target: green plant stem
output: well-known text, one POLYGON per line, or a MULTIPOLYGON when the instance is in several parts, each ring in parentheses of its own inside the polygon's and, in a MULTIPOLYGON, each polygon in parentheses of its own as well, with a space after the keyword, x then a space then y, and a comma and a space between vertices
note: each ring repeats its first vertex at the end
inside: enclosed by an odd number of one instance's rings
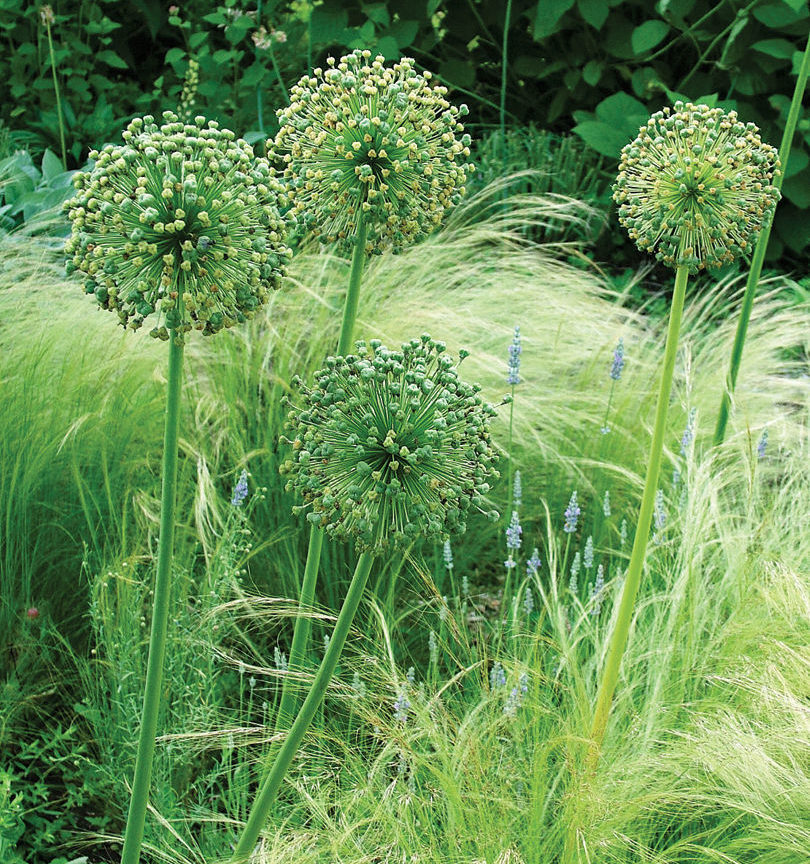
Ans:
MULTIPOLYGON (((257 111, 258 130, 264 134, 263 109, 263 103, 261 86, 257 85, 256 89, 257 111)), ((257 5, 256 25, 260 27, 262 18, 262 0, 258 0, 257 5)), ((259 53, 259 45, 255 46, 254 56, 258 61, 259 53)))
MULTIPOLYGON (((773 217, 773 213, 762 228, 754 252, 747 280, 731 355, 730 367, 722 396, 713 442, 714 446, 719 446, 724 440, 731 407, 731 400, 736 384, 749 322, 771 232, 773 217)), ((809 35, 798 75, 791 104, 779 149, 782 173, 774 179, 774 186, 780 190, 786 170, 808 76, 810 72, 810 37, 809 35)))
POLYGON ((300 593, 299 602, 287 667, 290 674, 284 677, 281 698, 275 724, 275 733, 279 734, 287 729, 294 718, 296 685, 294 679, 303 669, 311 631, 311 612, 313 604, 323 541, 323 530, 312 525, 310 536, 304 575, 300 593))
POLYGON ((66 150, 63 115, 62 111, 60 94, 55 67, 55 58, 50 23, 46 21, 46 29, 49 46, 51 64, 59 126, 63 168, 67 171, 66 150))
MULTIPOLYGON (((280 702, 275 724, 275 733, 281 733, 286 729, 294 716, 296 704, 296 676, 303 671, 311 630, 311 611, 313 606, 323 542, 323 530, 313 525, 311 529, 304 575, 301 588, 288 661, 288 670, 291 674, 284 677, 280 702)), ((345 355, 351 349, 358 305, 360 289, 365 260, 366 225, 361 216, 358 222, 355 248, 353 253, 348 290, 345 302, 338 348, 338 355, 345 355)), ((271 765, 275 749, 271 748, 267 762, 271 765)))
POLYGON ((655 423, 644 489, 634 542, 615 627, 611 637, 604 669, 598 692, 590 737, 590 749, 586 759, 588 769, 595 768, 601 750, 623 654, 626 646, 642 572, 653 512, 661 461, 668 408, 689 270, 681 264, 677 269, 655 418, 655 423))
POLYGON ((358 220, 356 235, 356 243, 353 253, 349 284, 344 306, 342 323, 338 346, 338 355, 345 356, 351 349, 353 345, 353 338, 358 306, 360 289, 365 261, 365 250, 367 234, 367 226, 361 215, 358 220))
POLYGON ((507 0, 505 11, 502 47, 501 76, 499 119, 501 139, 501 161, 505 162, 506 143, 505 138, 505 108, 508 61, 508 39, 511 16, 512 0, 507 0))
POLYGON ((169 351, 168 384, 165 420, 160 529, 149 651, 141 725, 133 784, 122 855, 121 864, 138 864, 142 844, 151 776, 158 716, 161 703, 162 681, 170 600, 171 568, 173 555, 178 453, 178 434, 181 399, 183 344, 175 342, 175 333, 171 331, 169 351))
POLYGON ((332 678, 365 588, 373 561, 373 555, 367 552, 360 555, 349 587, 326 652, 307 696, 263 784, 249 815, 245 828, 238 842, 231 860, 233 864, 245 862, 254 848, 274 802, 283 779, 324 697, 328 686, 332 678))

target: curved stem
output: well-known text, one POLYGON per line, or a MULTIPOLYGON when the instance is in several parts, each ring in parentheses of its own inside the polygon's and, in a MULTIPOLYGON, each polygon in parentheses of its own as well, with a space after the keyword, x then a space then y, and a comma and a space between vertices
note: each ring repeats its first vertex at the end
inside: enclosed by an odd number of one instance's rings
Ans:
POLYGON ((232 864, 241 864, 247 860, 256 844, 284 777, 325 695, 326 690, 332 678, 365 588, 373 561, 372 554, 367 552, 360 555, 354 573, 327 649, 309 692, 282 746, 250 812, 245 828, 238 842, 231 860, 232 864))
POLYGON ((689 269, 682 265, 677 270, 656 412, 655 423, 644 489, 634 542, 616 623, 609 646, 605 666, 599 688, 590 737, 591 744, 586 763, 588 768, 595 769, 603 741, 622 657, 627 641, 643 567, 653 512, 662 454, 667 415, 689 269))
POLYGON ((345 301, 342 324, 338 347, 338 355, 344 356, 351 350, 353 343, 353 336, 358 307, 360 288, 365 261, 365 250, 367 234, 367 227, 361 213, 358 219, 357 231, 355 241, 356 245, 353 252, 349 284, 345 301))
POLYGON ((165 421, 160 528, 149 651, 141 725, 133 784, 122 855, 121 864, 137 864, 140 855, 151 776, 158 716, 160 707, 170 594, 175 518, 179 418, 181 399, 183 344, 177 341, 172 330, 169 349, 168 386, 165 421))
POLYGON ((509 30, 511 18, 512 0, 507 0, 505 11, 503 39, 502 44, 501 79, 499 117, 500 130, 501 136, 501 158, 502 164, 505 160, 506 147, 505 134, 505 110, 508 58, 508 44, 509 30))
MULTIPOLYGON (((713 442, 716 447, 723 442, 730 413, 731 399, 735 388, 748 326, 769 240, 773 219, 773 214, 763 226, 756 245, 749 272, 732 350, 730 367, 721 401, 713 442)), ((808 76, 810 72, 810 35, 807 42, 779 150, 782 173, 774 179, 774 186, 780 190, 784 178, 808 76)))

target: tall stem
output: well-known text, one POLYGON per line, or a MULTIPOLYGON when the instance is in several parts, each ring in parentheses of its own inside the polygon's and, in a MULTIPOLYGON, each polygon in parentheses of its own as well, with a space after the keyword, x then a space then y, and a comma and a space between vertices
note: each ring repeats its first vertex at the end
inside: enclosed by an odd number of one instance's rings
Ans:
POLYGON ((655 422, 645 484, 633 546, 616 622, 609 646, 604 670, 598 692, 590 738, 591 744, 586 763, 590 771, 596 766, 604 737, 622 658, 627 642, 644 561, 653 512, 661 461, 668 408, 689 269, 682 265, 677 269, 656 412, 655 422))
POLYGON ((64 126, 60 95, 55 66, 55 59, 50 22, 46 22, 46 26, 54 87, 58 118, 63 168, 67 171, 66 152, 64 126))
MULTIPOLYGON (((275 725, 275 732, 279 733, 286 729, 295 712, 296 695, 294 677, 303 670, 311 629, 310 613, 313 605, 323 541, 323 530, 313 525, 311 529, 306 562, 288 662, 288 671, 293 674, 284 678, 280 703, 275 725)), ((365 261, 366 226, 361 216, 358 223, 355 248, 353 253, 348 290, 346 297, 337 353, 344 356, 351 348, 358 305, 360 288, 365 261)))
POLYGON ((502 45, 501 79, 499 113, 499 121, 501 137, 501 157, 502 165, 505 160, 506 149, 505 132, 505 108, 508 61, 508 42, 511 14, 512 0, 507 0, 504 19, 504 28, 502 45))
POLYGON ((183 354, 183 344, 176 342, 175 332, 171 331, 169 350, 168 385, 165 421, 160 527, 157 565, 148 660, 141 726, 131 798, 122 853, 121 864, 138 864, 143 837, 160 705, 169 608, 175 519, 179 416, 180 412, 183 354))
MULTIPOLYGON (((732 397, 735 388, 748 327, 758 284, 769 240, 773 218, 773 214, 763 226, 753 254, 732 350, 730 367, 722 397, 713 442, 716 447, 723 442, 729 417, 732 397)), ((774 179, 774 186, 780 190, 786 172, 788 161, 808 76, 810 72, 810 35, 807 42, 779 150, 782 173, 774 179)))
POLYGON ((231 859, 232 864, 241 864, 247 860, 255 846, 274 802, 283 779, 324 697, 328 686, 332 678, 365 588, 373 561, 373 556, 368 552, 360 555, 355 571, 322 662, 316 674, 311 688, 260 790, 231 859))
POLYGON ((367 226, 361 214, 358 220, 356 236, 356 244, 353 253, 349 284, 344 306, 343 318, 338 347, 338 355, 343 356, 350 352, 353 344, 353 337, 358 307, 360 288, 365 261, 365 250, 367 234, 367 226))

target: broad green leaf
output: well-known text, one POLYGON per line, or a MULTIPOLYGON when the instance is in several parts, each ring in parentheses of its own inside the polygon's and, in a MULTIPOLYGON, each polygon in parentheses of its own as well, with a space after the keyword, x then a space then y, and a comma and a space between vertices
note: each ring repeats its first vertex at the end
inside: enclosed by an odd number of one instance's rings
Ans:
POLYGON ((784 169, 785 173, 785 179, 790 178, 805 170, 810 162, 810 158, 805 150, 794 148, 791 149, 787 165, 784 169))
POLYGON ((603 155, 613 158, 618 158, 622 148, 631 140, 625 133, 606 123, 595 121, 586 121, 575 126, 572 131, 594 150, 603 155))
POLYGON ((208 36, 208 33, 204 31, 200 31, 192 34, 189 38, 189 44, 192 49, 196 49, 204 42, 205 42, 208 36))
POLYGON ((806 168, 785 179, 782 186, 782 192, 785 198, 801 209, 807 209, 810 205, 810 169, 806 168))
POLYGON ((385 57, 386 60, 394 60, 399 58, 401 53, 397 40, 390 36, 384 36, 376 42, 376 50, 385 57))
POLYGON ((645 105, 630 95, 621 91, 608 97, 598 104, 595 110, 597 119, 615 128, 635 131, 649 118, 649 113, 645 105))
POLYGON ((535 40, 539 41, 552 34, 558 29, 558 24, 563 15, 573 7, 575 0, 539 0, 534 17, 533 36, 535 40))
POLYGON ((449 84, 455 85, 469 89, 473 84, 475 80, 475 72, 471 63, 460 60, 448 60, 441 64, 439 68, 439 74, 443 81, 449 84))
POLYGON ((649 51, 660 43, 666 36, 670 29, 668 24, 661 20, 651 20, 645 22, 634 29, 631 38, 631 44, 636 54, 643 54, 649 51))
POLYGON ((577 6, 580 14, 585 21, 599 31, 607 19, 609 12, 609 7, 606 0, 577 0, 577 6))
POLYGON ((410 47, 416 37, 418 30, 418 22, 414 20, 396 21, 388 30, 386 35, 392 36, 396 41, 400 49, 410 47))
POLYGON ((803 2, 799 9, 794 9, 783 0, 778 1, 755 7, 752 13, 755 18, 770 28, 780 28, 788 26, 807 17, 807 11, 803 2))
POLYGON ((185 59, 186 55, 185 50, 175 47, 170 49, 166 52, 165 59, 166 64, 173 65, 176 63, 185 59))
POLYGON ((586 83, 591 86, 595 86, 600 79, 605 65, 601 61, 590 60, 585 66, 582 73, 582 76, 586 83))
POLYGON ((793 43, 785 39, 769 39, 758 41, 750 47, 755 50, 773 57, 784 59, 791 58, 796 49, 793 43))
POLYGON ((41 165, 43 178, 46 182, 50 182, 55 177, 60 174, 64 173, 65 169, 59 157, 48 148, 44 152, 41 165))
POLYGON ((365 6, 363 10, 369 20, 386 28, 390 23, 390 15, 385 3, 373 3, 365 6))
POLYGON ((128 68, 127 63, 116 53, 110 50, 102 50, 95 55, 96 59, 104 63, 109 66, 116 68, 124 69, 128 68))

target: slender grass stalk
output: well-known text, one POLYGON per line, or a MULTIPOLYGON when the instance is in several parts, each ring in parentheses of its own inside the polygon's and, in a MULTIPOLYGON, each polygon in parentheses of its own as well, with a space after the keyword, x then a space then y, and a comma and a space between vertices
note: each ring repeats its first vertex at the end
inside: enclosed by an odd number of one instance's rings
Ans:
MULTIPOLYGON (((731 400, 736 384, 749 322, 768 244, 773 221, 773 213, 763 226, 758 238, 747 279, 731 356, 730 366, 721 400, 713 441, 714 446, 719 446, 724 440, 731 407, 731 400)), ((788 116, 779 149, 781 165, 781 174, 774 178, 773 185, 780 190, 787 169, 788 161, 808 76, 810 72, 810 37, 809 35, 798 75, 788 116)))
POLYGON ((52 10, 50 6, 44 6, 41 11, 41 18, 46 28, 48 42, 57 111, 63 167, 67 170, 64 120, 62 111, 60 91, 56 74, 54 49, 52 39, 51 24, 54 19, 52 10))
POLYGON ((625 580, 616 624, 612 635, 598 692, 590 738, 591 742, 587 763, 590 769, 595 767, 603 741, 622 657, 627 641, 642 572, 652 518, 660 469, 667 415, 689 269, 683 264, 676 269, 675 287, 672 302, 651 447, 643 494, 630 562, 625 580))
POLYGON ((360 555, 326 652, 309 692, 260 790, 231 859, 232 864, 241 864, 247 860, 255 846, 275 800, 282 781, 318 709, 322 703, 328 686, 332 678, 354 618, 362 598, 374 558, 369 551, 360 555))
POLYGON ((146 681, 137 757, 121 862, 125 864, 136 864, 139 860, 149 793, 158 717, 161 702, 162 682, 171 588, 171 569, 174 541, 179 419, 181 403, 183 344, 172 330, 169 351, 168 382, 165 423, 159 544, 146 681))

